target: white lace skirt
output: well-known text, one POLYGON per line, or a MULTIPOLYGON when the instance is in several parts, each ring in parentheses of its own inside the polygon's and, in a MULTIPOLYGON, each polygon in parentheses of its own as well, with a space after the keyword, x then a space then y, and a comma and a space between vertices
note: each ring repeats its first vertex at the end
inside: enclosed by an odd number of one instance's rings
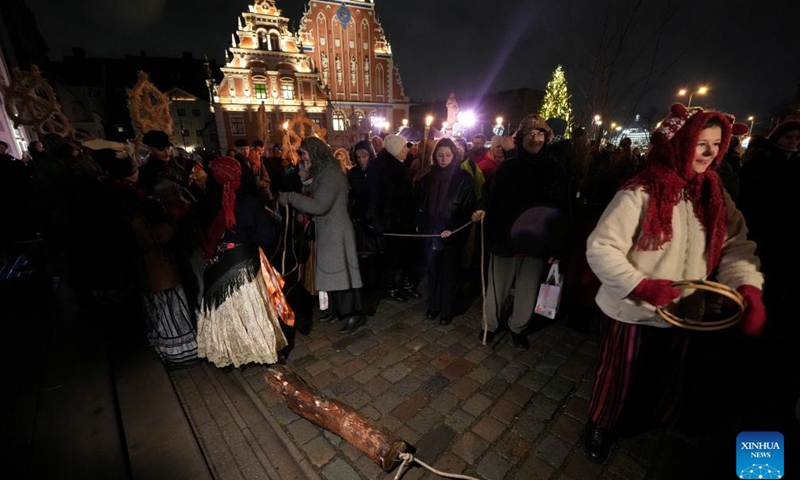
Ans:
POLYGON ((253 280, 246 283, 215 309, 200 312, 198 320, 198 356, 206 358, 220 368, 230 365, 237 367, 248 363, 273 364, 277 362, 279 350, 288 344, 281 329, 278 318, 273 307, 269 302, 263 279, 259 274, 253 280))

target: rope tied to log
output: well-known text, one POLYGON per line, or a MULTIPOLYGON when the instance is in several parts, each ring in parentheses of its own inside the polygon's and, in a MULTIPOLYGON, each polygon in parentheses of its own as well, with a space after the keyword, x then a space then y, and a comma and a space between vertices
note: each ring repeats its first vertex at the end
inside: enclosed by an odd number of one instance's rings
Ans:
POLYGON ((443 472, 434 468, 422 461, 418 459, 411 453, 400 453, 399 458, 403 459, 393 480, 398 480, 402 475, 405 469, 409 467, 410 464, 416 462, 421 466, 438 475, 445 478, 472 480, 480 480, 475 477, 459 474, 449 473, 443 472))

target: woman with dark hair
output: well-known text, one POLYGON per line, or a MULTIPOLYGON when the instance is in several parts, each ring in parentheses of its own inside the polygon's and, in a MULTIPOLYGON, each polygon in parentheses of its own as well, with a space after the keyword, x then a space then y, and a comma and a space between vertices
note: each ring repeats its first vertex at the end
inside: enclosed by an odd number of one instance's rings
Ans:
POLYGON ((361 291, 362 283, 358 260, 354 230, 348 212, 349 189, 346 178, 337 159, 333 157, 331 148, 316 136, 303 139, 298 152, 301 161, 308 165, 311 178, 311 196, 306 196, 293 192, 281 193, 278 201, 281 206, 288 204, 303 212, 314 216, 316 241, 315 289, 326 293, 329 299, 329 319, 345 320, 339 333, 350 334, 364 323, 364 318, 361 314, 361 291))
POLYGON ((371 288, 377 289, 382 274, 378 270, 380 263, 376 259, 383 250, 383 236, 377 233, 372 224, 370 216, 370 210, 374 192, 377 186, 376 171, 374 163, 376 156, 370 141, 362 140, 353 147, 355 160, 353 168, 348 171, 347 176, 350 189, 349 206, 350 217, 353 224, 356 237, 357 252, 362 263, 362 269, 367 277, 371 277, 371 281, 363 278, 367 291, 371 288))
POLYGON ((248 363, 271 364, 278 362, 278 351, 288 344, 280 326, 277 313, 270 300, 262 274, 259 246, 267 251, 278 236, 277 224, 261 206, 260 201, 254 196, 245 194, 240 188, 242 181, 242 164, 232 157, 219 157, 210 163, 211 175, 208 181, 209 203, 209 217, 204 246, 205 259, 203 304, 198 321, 198 356, 206 358, 219 367, 238 367, 248 363))
POLYGON ((748 240, 744 218, 726 192, 716 171, 728 146, 733 131, 732 118, 722 113, 675 104, 652 136, 645 169, 622 186, 612 199, 587 241, 587 261, 601 283, 595 300, 602 313, 600 320, 600 351, 593 390, 590 396, 585 451, 594 462, 604 461, 624 419, 638 408, 664 423, 674 420, 680 405, 689 337, 684 329, 674 328, 655 311, 680 299, 681 317, 702 319, 705 306, 703 292, 677 289, 671 284, 676 281, 710 277, 737 290, 747 302, 740 326, 744 335, 759 336, 763 330, 766 319, 761 290, 765 278, 759 271, 754 242, 748 240))
POLYGON ((433 321, 438 317, 441 325, 450 325, 455 311, 462 256, 469 234, 468 228, 454 233, 458 227, 470 222, 475 200, 473 177, 461 168, 462 150, 449 138, 443 138, 438 141, 433 149, 434 162, 431 171, 427 174, 415 185, 414 194, 416 210, 416 220, 418 232, 422 234, 439 234, 439 237, 426 238, 425 247, 425 257, 427 268, 428 307, 426 318, 433 321))

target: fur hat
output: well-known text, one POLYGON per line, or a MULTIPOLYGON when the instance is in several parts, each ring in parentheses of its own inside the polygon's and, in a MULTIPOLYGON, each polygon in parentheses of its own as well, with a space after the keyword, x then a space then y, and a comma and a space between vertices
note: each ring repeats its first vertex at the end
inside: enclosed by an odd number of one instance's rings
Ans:
POLYGON ((776 126, 769 135, 768 138, 773 143, 777 142, 779 139, 790 131, 795 130, 800 130, 800 121, 790 120, 792 121, 786 121, 776 126))
POLYGON ((400 154, 402 150, 406 145, 406 139, 398 135, 390 134, 385 137, 384 142, 384 148, 391 154, 396 157, 400 154))
POLYGON ((521 122, 516 132, 522 136, 529 134, 534 130, 541 130, 545 132, 548 140, 553 137, 553 132, 551 128, 543 118, 535 114, 526 116, 521 122))
POLYGON ((492 149, 502 145, 502 139, 503 137, 499 135, 496 135, 491 138, 491 143, 490 148, 492 149))
POLYGON ((143 144, 154 148, 165 148, 169 147, 173 145, 170 140, 168 135, 164 132, 159 130, 150 130, 143 136, 142 141, 143 144))

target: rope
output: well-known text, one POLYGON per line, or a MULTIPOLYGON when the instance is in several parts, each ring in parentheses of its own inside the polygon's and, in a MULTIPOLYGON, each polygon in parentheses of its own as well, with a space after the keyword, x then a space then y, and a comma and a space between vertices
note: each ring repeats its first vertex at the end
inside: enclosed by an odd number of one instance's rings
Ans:
MULTIPOLYGON (((388 233, 383 233, 384 236, 403 237, 431 238, 434 237, 441 237, 441 234, 410 234, 388 233)), ((471 224, 475 222, 470 221, 454 230, 451 231, 451 235, 456 233, 471 225, 471 224)))
POLYGON ((423 467, 440 476, 446 478, 473 480, 480 480, 475 477, 464 475, 443 472, 434 468, 413 456, 413 454, 407 453, 400 453, 399 456, 404 460, 400 466, 396 475, 395 474, 394 480, 398 480, 401 476, 404 470, 408 467, 410 463, 416 462, 423 467))
POLYGON ((484 233, 484 220, 482 217, 480 221, 481 237, 481 266, 480 275, 481 275, 482 307, 483 340, 482 341, 483 345, 487 345, 488 328, 488 324, 486 312, 486 289, 484 272, 485 258, 484 233))
POLYGON ((286 219, 284 227, 283 246, 281 266, 281 275, 286 277, 285 270, 286 251, 287 251, 286 243, 289 239, 288 238, 288 232, 289 224, 292 220, 289 216, 289 208, 288 203, 285 206, 285 219, 286 219))

